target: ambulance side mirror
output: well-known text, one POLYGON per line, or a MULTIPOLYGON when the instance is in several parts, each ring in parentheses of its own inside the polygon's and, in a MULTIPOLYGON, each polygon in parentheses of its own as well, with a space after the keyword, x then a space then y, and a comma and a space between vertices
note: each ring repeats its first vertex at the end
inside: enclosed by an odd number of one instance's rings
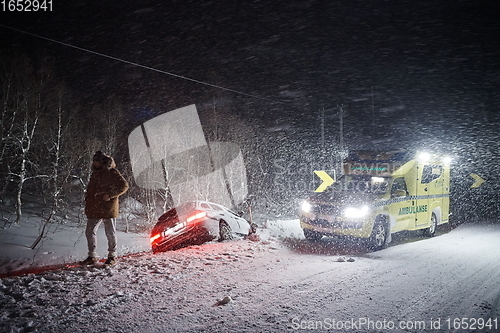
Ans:
POLYGON ((392 197, 406 197, 407 195, 407 191, 400 189, 396 190, 395 191, 392 195, 392 197))

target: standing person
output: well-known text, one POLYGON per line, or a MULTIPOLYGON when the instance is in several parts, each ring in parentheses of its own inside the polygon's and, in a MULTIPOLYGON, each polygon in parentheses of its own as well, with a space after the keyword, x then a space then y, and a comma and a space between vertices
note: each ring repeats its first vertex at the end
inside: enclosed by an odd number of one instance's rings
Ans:
POLYGON ((116 165, 112 157, 104 154, 98 150, 93 157, 92 172, 85 196, 85 213, 88 219, 86 229, 86 235, 88 246, 88 258, 81 262, 83 264, 92 264, 98 261, 98 256, 96 251, 97 245, 97 240, 96 233, 99 226, 102 221, 104 222, 106 236, 108 241, 108 258, 105 265, 113 265, 116 261, 116 249, 117 245, 116 234, 116 219, 119 214, 119 196, 123 195, 129 188, 128 183, 116 168, 116 165))

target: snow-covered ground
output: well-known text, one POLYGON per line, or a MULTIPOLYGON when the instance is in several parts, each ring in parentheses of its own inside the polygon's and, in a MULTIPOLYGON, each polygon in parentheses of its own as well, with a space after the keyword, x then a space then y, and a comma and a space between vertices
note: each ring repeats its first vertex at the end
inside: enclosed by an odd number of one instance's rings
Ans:
MULTIPOLYGON (((64 224, 50 224, 46 230, 45 235, 35 248, 31 248, 43 228, 43 218, 33 213, 34 209, 30 208, 27 218, 19 225, 11 224, 7 227, 0 228, 0 277, 16 275, 53 268, 67 264, 73 264, 87 257, 87 246, 84 225, 69 221, 64 224)), ((118 257, 145 252, 151 252, 151 247, 149 241, 149 235, 147 231, 142 233, 124 232, 125 228, 123 219, 117 219, 118 257)), ((305 238, 297 220, 289 220, 264 220, 263 216, 258 216, 258 223, 264 227, 258 231, 261 238, 277 237, 282 238, 305 238)), ((102 223, 97 232, 98 251, 102 259, 107 257, 107 241, 102 223)), ((32 202, 29 206, 35 206, 32 202)))
MULTIPOLYGON (((84 226, 69 222, 63 225, 51 224, 46 235, 34 249, 30 249, 41 231, 41 218, 33 215, 18 226, 14 224, 7 228, 0 230, 0 277, 10 272, 27 270, 36 267, 50 266, 76 262, 87 257, 87 246, 84 226)), ((118 256, 145 251, 150 251, 149 234, 125 233, 118 221, 118 256)), ((102 224, 98 231, 98 250, 101 256, 107 256, 107 241, 102 224)))
MULTIPOLYGON (((120 234, 120 261, 111 268, 85 267, 69 267, 32 274, 4 278, 0 280, 0 331, 75 332, 275 332, 299 330, 316 330, 344 332, 497 332, 500 318, 500 287, 498 279, 500 224, 464 224, 451 231, 444 227, 436 237, 427 239, 411 234, 394 238, 393 244, 385 250, 369 253, 361 246, 324 238, 316 243, 304 240, 297 220, 269 220, 259 228, 257 238, 218 243, 214 242, 159 254, 149 252, 146 235, 120 234)), ((78 259, 85 255, 84 235, 76 242, 78 232, 73 230, 74 238, 56 236, 46 239, 35 257, 29 257, 34 264, 43 265, 78 259)), ((18 252, 20 237, 6 242, 5 233, 20 230, 15 228, 1 230, 2 253, 18 254, 26 259, 29 249, 18 252), (13 249, 4 253, 6 246, 13 249)), ((28 264, 11 261, 23 269, 28 264)))

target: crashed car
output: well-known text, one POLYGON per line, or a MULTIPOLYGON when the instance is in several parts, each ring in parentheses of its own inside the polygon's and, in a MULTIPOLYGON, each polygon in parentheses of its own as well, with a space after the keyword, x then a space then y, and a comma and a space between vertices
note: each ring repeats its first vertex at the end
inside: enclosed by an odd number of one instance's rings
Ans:
POLYGON ((161 215, 151 232, 150 242, 154 253, 170 250, 173 250, 188 244, 199 244, 216 239, 220 241, 233 239, 235 234, 244 235, 248 235, 255 231, 248 221, 241 217, 243 213, 237 214, 227 208, 211 202, 201 201, 190 201, 169 210, 161 215))

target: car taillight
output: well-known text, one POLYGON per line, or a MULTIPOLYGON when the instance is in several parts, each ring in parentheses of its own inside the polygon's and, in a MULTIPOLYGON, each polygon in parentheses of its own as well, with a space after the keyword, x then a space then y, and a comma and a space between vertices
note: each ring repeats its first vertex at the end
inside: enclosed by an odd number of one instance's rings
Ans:
POLYGON ((161 237, 161 234, 157 234, 151 237, 150 238, 150 242, 153 243, 159 238, 161 237))
POLYGON ((203 218, 207 215, 206 212, 199 212, 187 218, 186 221, 188 223, 190 223, 195 220, 203 218))

